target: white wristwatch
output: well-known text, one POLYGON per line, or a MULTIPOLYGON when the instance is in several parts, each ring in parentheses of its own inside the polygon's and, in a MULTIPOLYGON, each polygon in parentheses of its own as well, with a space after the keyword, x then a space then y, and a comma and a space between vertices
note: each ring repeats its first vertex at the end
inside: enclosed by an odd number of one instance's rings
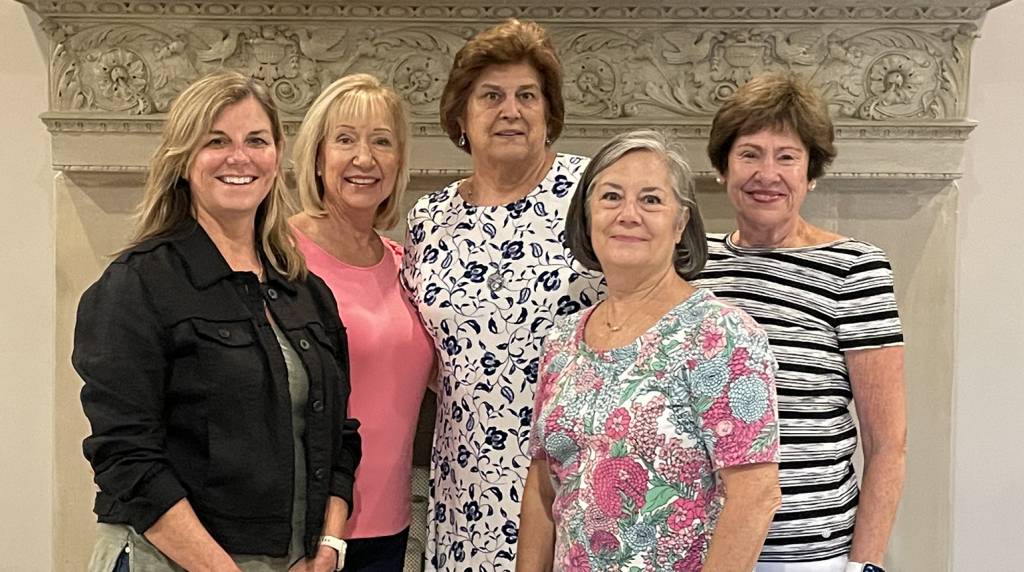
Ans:
POLYGON ((869 562, 860 563, 862 562, 849 561, 846 565, 845 572, 885 572, 885 570, 879 565, 869 562))
POLYGON ((331 536, 321 536, 319 539, 319 545, 325 545, 333 549, 337 552, 337 563, 335 568, 335 572, 341 572, 344 566, 347 544, 345 541, 337 537, 331 536))

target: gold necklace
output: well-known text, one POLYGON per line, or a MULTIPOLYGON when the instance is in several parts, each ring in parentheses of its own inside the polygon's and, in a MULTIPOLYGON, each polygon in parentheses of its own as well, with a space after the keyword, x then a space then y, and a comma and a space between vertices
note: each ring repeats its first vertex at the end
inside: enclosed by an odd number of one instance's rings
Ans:
POLYGON ((612 324, 610 315, 612 311, 610 300, 604 301, 609 304, 604 321, 608 330, 613 333, 621 331, 624 326, 635 316, 636 316, 640 309, 644 308, 644 304, 659 288, 661 284, 659 283, 654 285, 639 301, 637 307, 624 318, 617 326, 612 324))

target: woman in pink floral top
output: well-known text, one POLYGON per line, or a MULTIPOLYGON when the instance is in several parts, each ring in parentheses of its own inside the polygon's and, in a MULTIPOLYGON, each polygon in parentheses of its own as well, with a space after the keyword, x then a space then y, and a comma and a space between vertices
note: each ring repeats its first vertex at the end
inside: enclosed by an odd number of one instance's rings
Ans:
POLYGON ((765 334, 746 313, 685 282, 702 268, 708 254, 702 222, 693 195, 692 176, 678 152, 658 132, 637 131, 612 138, 596 155, 581 180, 568 214, 566 241, 582 265, 605 272, 609 295, 603 303, 558 322, 548 335, 540 368, 531 441, 532 460, 523 500, 517 569, 522 571, 673 570, 752 570, 779 500, 778 471, 779 448, 774 377, 776 366, 765 334))

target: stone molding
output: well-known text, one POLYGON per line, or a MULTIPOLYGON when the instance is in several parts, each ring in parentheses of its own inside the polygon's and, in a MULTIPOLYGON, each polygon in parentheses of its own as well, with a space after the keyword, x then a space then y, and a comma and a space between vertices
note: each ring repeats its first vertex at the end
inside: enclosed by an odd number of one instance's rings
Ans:
POLYGON ((379 2, 294 1, 282 0, 277 1, 255 0, 227 2, 221 1, 113 1, 17 0, 30 6, 41 16, 110 17, 236 18, 245 20, 295 18, 352 20, 357 19, 419 20, 425 19, 487 21, 515 18, 538 20, 657 20, 664 19, 689 20, 805 20, 954 21, 975 22, 984 16, 988 5, 984 2, 935 2, 905 5, 868 2, 816 2, 814 6, 801 2, 779 1, 770 6, 759 5, 756 1, 735 5, 715 1, 713 6, 674 1, 622 2, 596 6, 594 2, 564 1, 555 7, 545 0, 524 0, 512 5, 488 5, 480 2, 452 1, 443 6, 431 1, 379 2))
POLYGON ((843 156, 850 141, 897 140, 907 142, 906 166, 887 170, 854 161, 843 169, 843 175, 920 176, 946 180, 957 171, 963 144, 974 125, 965 117, 971 47, 988 4, 949 0, 911 5, 885 5, 868 2, 822 0, 809 6, 799 0, 783 0, 770 6, 724 2, 709 6, 677 1, 583 2, 570 0, 558 6, 536 0, 501 6, 466 0, 439 5, 423 1, 352 3, 329 1, 22 1, 43 17, 42 27, 50 38, 50 111, 42 117, 54 138, 54 164, 77 170, 145 166, 139 157, 126 155, 106 163, 93 148, 118 134, 155 138, 171 101, 187 84, 207 71, 224 66, 244 71, 266 84, 279 104, 289 136, 318 92, 337 77, 354 72, 375 73, 406 99, 420 153, 414 153, 414 171, 429 173, 464 172, 466 158, 452 155, 437 119, 438 102, 454 53, 477 31, 504 17, 537 19, 551 31, 563 62, 567 120, 562 143, 569 148, 593 148, 612 134, 641 125, 665 128, 691 148, 702 147, 710 120, 721 101, 752 76, 765 71, 788 70, 809 78, 829 99, 843 156), (956 164, 939 172, 933 162, 913 163, 937 141, 956 164), (959 146, 954 154, 947 152, 950 142, 959 146))

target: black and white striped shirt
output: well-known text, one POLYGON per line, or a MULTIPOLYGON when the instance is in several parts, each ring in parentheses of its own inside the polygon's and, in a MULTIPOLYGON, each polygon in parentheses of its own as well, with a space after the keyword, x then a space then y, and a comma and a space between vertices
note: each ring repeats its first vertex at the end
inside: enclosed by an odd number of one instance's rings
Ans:
POLYGON ((762 561, 815 561, 849 553, 859 493, 852 460, 857 444, 857 430, 848 408, 852 398, 844 351, 903 344, 903 337, 895 299, 891 267, 885 253, 876 246, 850 238, 819 245, 799 248, 749 248, 736 246, 726 235, 712 234, 708 235, 709 261, 693 285, 708 288, 720 298, 743 308, 765 329, 779 366, 776 378, 781 435, 780 483, 783 496, 782 506, 776 514, 760 557, 762 561))

